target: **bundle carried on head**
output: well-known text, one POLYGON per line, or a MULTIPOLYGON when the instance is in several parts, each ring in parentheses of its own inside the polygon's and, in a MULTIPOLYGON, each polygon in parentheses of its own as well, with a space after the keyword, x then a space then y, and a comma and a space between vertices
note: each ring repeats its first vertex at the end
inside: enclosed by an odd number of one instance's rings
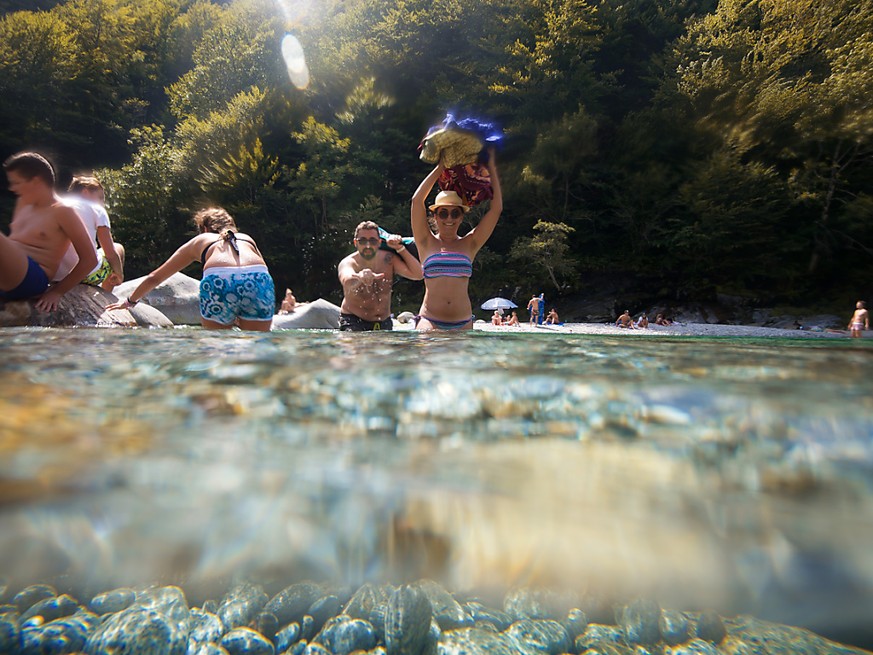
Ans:
POLYGON ((484 147, 499 144, 503 137, 502 133, 491 123, 470 117, 458 120, 452 114, 448 114, 442 124, 431 127, 419 146, 421 160, 433 164, 440 162, 445 168, 438 181, 439 186, 443 191, 450 190, 457 192, 468 206, 473 206, 493 197, 487 165, 488 155, 484 147))

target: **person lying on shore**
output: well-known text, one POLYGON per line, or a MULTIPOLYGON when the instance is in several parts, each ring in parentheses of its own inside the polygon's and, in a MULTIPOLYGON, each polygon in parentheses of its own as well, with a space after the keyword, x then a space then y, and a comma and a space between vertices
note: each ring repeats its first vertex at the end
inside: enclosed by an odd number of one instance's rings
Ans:
POLYGON ((193 218, 199 234, 180 247, 166 262, 146 276, 126 300, 109 305, 107 309, 129 309, 158 285, 193 262, 200 262, 203 266, 203 276, 200 282, 200 307, 201 325, 207 329, 230 329, 235 326, 248 331, 270 331, 275 308, 275 294, 274 283, 256 243, 249 235, 238 232, 234 220, 225 209, 212 207, 197 212, 193 218))
POLYGON ((63 295, 80 283, 97 264, 96 250, 91 242, 83 221, 73 208, 63 202, 55 192, 55 175, 51 164, 40 154, 33 152, 20 152, 8 158, 3 165, 10 189, 17 197, 8 236, 0 232, 0 301, 33 299, 37 309, 48 312, 54 311, 63 295), (78 256, 78 263, 58 283, 50 284, 70 244, 78 256))

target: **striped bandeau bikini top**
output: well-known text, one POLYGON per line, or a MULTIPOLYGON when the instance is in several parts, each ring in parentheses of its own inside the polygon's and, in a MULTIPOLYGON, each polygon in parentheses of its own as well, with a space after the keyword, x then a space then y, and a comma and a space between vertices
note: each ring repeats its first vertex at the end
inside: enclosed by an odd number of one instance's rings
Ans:
POLYGON ((425 279, 441 277, 449 277, 470 278, 472 275, 472 261, 466 254, 454 252, 437 252, 427 257, 422 266, 423 275, 425 279))

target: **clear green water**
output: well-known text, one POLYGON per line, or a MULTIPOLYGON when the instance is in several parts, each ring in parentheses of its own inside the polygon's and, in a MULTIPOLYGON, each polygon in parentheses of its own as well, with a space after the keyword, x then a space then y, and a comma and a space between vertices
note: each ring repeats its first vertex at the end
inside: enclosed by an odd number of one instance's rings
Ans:
POLYGON ((656 595, 665 606, 749 613, 827 633, 869 624, 873 590, 873 351, 866 341, 666 338, 633 339, 578 335, 489 334, 437 335, 290 331, 263 335, 206 333, 198 329, 157 330, 6 329, 0 347, 0 572, 12 586, 58 577, 92 588, 170 580, 203 590, 239 575, 262 579, 404 580, 431 576, 454 590, 528 584, 573 587, 611 596, 656 595))

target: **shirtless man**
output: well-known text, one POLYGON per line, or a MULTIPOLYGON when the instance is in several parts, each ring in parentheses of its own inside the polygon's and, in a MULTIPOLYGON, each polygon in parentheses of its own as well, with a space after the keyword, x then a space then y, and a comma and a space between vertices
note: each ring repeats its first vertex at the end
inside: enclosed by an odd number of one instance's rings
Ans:
POLYGON ((0 233, 0 301, 36 298, 34 305, 41 311, 53 311, 57 308, 60 298, 87 276, 97 263, 96 253, 84 224, 73 208, 63 203, 54 191, 55 178, 53 169, 47 160, 37 153, 23 152, 12 156, 3 163, 10 189, 18 197, 10 226, 9 236, 0 233), (78 263, 63 279, 50 287, 50 283, 70 243, 78 254, 78 263))
POLYGON ((617 327, 629 329, 636 329, 636 326, 628 310, 626 309, 623 314, 619 316, 615 323, 617 327))
POLYGON ((537 323, 540 311, 541 300, 537 295, 533 295, 528 304, 527 307, 530 313, 530 324, 531 326, 537 323))
POLYGON ((859 300, 856 304, 856 309, 848 325, 852 338, 862 338, 862 330, 869 330, 869 316, 865 302, 859 300))
POLYGON ((391 317, 391 297, 394 273, 413 280, 419 280, 423 278, 420 262, 403 246, 400 235, 392 235, 386 240, 393 253, 378 249, 381 241, 377 224, 371 221, 364 221, 356 227, 354 241, 356 251, 343 259, 338 266, 338 276, 344 293, 339 324, 341 330, 354 331, 387 330, 393 329, 391 317))

